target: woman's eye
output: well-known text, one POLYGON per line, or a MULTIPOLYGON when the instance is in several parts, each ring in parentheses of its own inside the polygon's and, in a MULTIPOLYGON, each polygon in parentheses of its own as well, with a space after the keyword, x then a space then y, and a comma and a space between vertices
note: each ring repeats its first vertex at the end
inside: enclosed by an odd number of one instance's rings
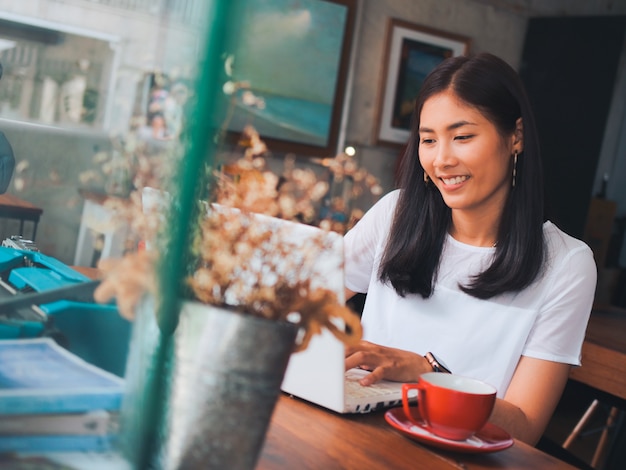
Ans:
POLYGON ((473 135, 458 135, 460 136, 455 136, 455 140, 467 140, 473 137, 473 135))
POLYGON ((434 142, 434 139, 424 138, 419 142, 422 144, 430 144, 434 142))

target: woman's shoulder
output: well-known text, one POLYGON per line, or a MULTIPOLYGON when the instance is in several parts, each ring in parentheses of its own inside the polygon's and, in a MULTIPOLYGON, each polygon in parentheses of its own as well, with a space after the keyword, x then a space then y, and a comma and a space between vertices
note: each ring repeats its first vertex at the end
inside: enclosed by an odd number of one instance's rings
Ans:
POLYGON ((396 208, 400 193, 400 190, 395 189, 389 192, 384 195, 367 211, 369 216, 378 218, 383 217, 387 218, 394 213, 396 208))
POLYGON ((391 224, 397 203, 399 194, 399 190, 393 190, 380 198, 374 205, 370 207, 352 229, 348 231, 347 236, 349 239, 358 232, 361 233, 365 231, 379 234, 380 237, 387 232, 391 224))
POLYGON ((396 205, 400 195, 401 191, 400 189, 394 189, 382 196, 377 203, 391 205, 395 206, 396 205))
POLYGON ((546 221, 543 226, 544 238, 551 247, 561 249, 567 251, 576 250, 591 251, 588 245, 583 241, 568 234, 558 227, 557 225, 550 221, 546 221))
POLYGON ((566 233, 553 223, 547 220, 543 225, 544 238, 548 249, 549 257, 553 262, 560 259, 569 261, 574 258, 579 262, 584 262, 595 265, 594 256, 592 250, 585 242, 566 233))

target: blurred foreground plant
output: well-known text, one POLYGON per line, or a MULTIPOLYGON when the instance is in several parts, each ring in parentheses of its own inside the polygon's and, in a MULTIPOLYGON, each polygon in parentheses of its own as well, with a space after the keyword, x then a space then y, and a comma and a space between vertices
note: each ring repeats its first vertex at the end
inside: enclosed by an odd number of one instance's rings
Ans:
MULTIPOLYGON (((288 233, 259 225, 253 213, 304 223, 343 233, 358 219, 358 213, 346 215, 343 221, 334 219, 332 210, 322 214, 330 187, 329 181, 321 179, 312 169, 297 167, 295 157, 286 156, 281 175, 269 170, 267 165, 268 149, 253 127, 245 127, 238 148, 244 151, 232 155, 209 176, 208 198, 204 202, 197 225, 189 228, 196 233, 187 282, 191 299, 217 306, 229 306, 239 311, 272 320, 297 322, 303 333, 298 348, 304 350, 312 336, 327 328, 348 345, 361 338, 360 320, 330 289, 311 283, 312 273, 302 268, 306 259, 317 259, 330 253, 330 247, 322 232, 313 245, 305 249, 296 245, 288 233), (262 264, 263 269, 251 269, 251 260, 262 264)), ((171 158, 168 153, 147 160, 136 156, 141 146, 131 146, 125 149, 129 160, 136 164, 126 166, 132 186, 127 197, 111 197, 104 203, 127 222, 135 239, 150 247, 157 246, 159 233, 168 232, 163 214, 169 204, 169 194, 161 158, 171 158), (157 204, 146 205, 146 192, 156 194, 157 204)), ((114 297, 123 316, 133 318, 135 306, 147 290, 157 296, 155 264, 158 260, 159 250, 130 250, 121 260, 105 259, 98 264, 105 278, 96 292, 96 300, 103 303, 114 297)), ((376 198, 382 191, 376 179, 359 168, 351 157, 342 154, 332 159, 318 160, 322 167, 329 169, 333 183, 352 178, 352 196, 357 197, 366 190, 376 198)), ((343 260, 336 260, 338 269, 342 268, 343 260)))

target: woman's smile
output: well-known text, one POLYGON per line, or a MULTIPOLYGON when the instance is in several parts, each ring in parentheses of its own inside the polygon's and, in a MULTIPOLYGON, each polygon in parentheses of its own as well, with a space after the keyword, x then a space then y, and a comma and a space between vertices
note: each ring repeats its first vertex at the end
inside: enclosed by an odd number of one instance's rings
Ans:
POLYGON ((447 186, 456 186, 460 185, 466 181, 470 178, 468 175, 464 175, 466 176, 450 176, 452 177, 440 176, 439 179, 447 186))

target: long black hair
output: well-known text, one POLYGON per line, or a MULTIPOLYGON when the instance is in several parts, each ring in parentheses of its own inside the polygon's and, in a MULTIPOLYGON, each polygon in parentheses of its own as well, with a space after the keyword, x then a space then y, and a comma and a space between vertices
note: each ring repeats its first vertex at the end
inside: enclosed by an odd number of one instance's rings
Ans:
POLYGON ((515 183, 506 200, 498 231, 494 260, 488 268, 460 288, 468 294, 481 299, 487 299, 502 293, 519 291, 531 284, 542 269, 545 253, 543 234, 543 178, 538 138, 534 117, 521 78, 508 64, 494 55, 484 53, 473 56, 460 56, 447 59, 434 69, 425 80, 416 101, 413 113, 410 138, 400 166, 399 182, 400 192, 389 239, 382 258, 379 274, 380 282, 390 282, 399 295, 418 294, 427 299, 432 294, 444 243, 451 221, 451 212, 435 185, 424 183, 424 170, 418 158, 420 117, 425 100, 449 89, 467 104, 479 110, 498 130, 501 136, 511 136, 516 128, 516 122, 521 116, 523 125, 523 151, 517 159, 515 183))

